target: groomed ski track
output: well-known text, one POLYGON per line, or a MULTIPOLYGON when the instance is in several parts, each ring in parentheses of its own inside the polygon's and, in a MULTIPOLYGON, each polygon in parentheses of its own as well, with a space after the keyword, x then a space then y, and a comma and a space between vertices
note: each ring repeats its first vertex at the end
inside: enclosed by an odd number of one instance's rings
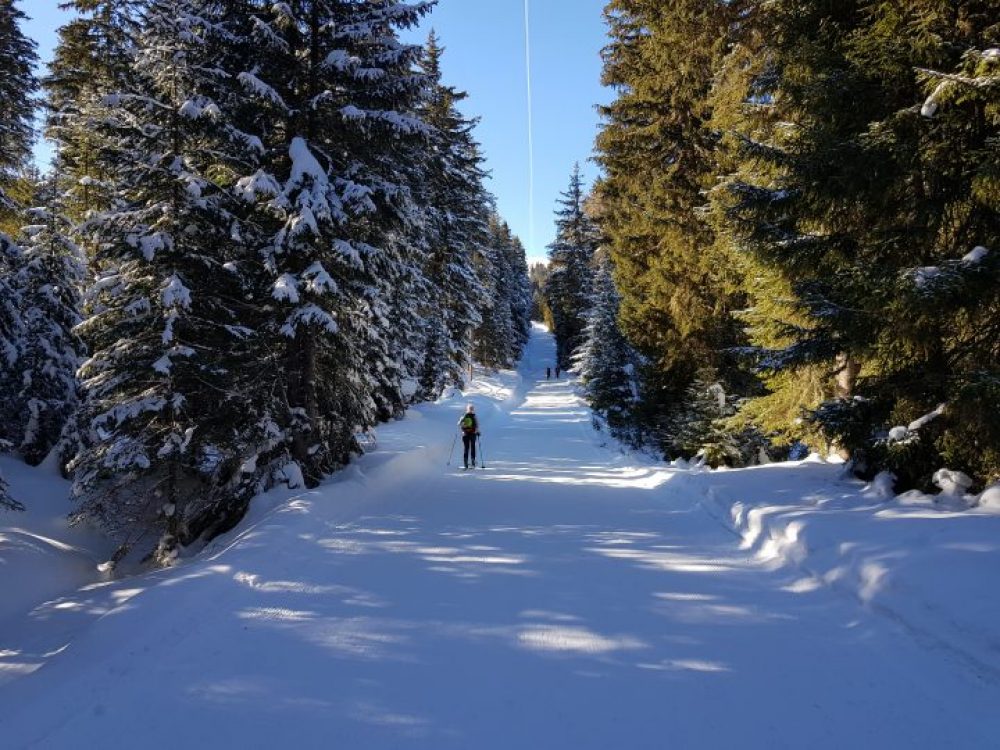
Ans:
POLYGON ((749 748, 999 748, 998 681, 911 636, 903 627, 828 588, 798 589, 795 573, 748 558, 731 532, 711 516, 685 473, 631 459, 602 442, 571 382, 543 379, 555 356, 551 336, 536 327, 518 375, 483 380, 467 394, 415 409, 403 421, 381 428, 378 448, 316 491, 271 493, 240 528, 176 569, 103 584, 42 604, 21 621, 8 620, 0 645, 0 745, 4 748, 278 748, 486 750, 749 748), (487 469, 467 473, 445 465, 457 417, 470 399, 480 412, 487 469))

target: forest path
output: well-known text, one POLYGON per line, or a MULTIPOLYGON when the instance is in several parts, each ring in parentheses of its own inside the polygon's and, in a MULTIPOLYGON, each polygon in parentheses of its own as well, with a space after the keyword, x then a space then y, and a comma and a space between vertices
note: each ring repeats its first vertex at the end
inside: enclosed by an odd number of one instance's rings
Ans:
POLYGON ((159 747, 504 749, 663 748, 998 748, 997 685, 914 640, 898 626, 829 589, 796 585, 796 574, 746 558, 733 535, 707 514, 685 473, 636 461, 602 445, 572 381, 543 378, 555 355, 551 337, 536 327, 517 378, 485 380, 469 396, 481 414, 487 470, 461 472, 444 466, 463 399, 416 408, 406 419, 381 429, 378 449, 332 482, 261 511, 202 556, 172 570, 91 588, 36 609, 23 627, 0 640, 0 668, 24 672, 0 687, 0 737, 4 748, 159 747))

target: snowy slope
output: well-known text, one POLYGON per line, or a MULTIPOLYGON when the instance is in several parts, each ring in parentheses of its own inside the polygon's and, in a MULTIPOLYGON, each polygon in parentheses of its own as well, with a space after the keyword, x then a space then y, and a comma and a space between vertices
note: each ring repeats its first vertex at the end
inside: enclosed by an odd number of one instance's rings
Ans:
MULTIPOLYGON (((999 605, 982 592, 1000 590, 1000 538, 993 517, 900 519, 897 507, 864 499, 861 485, 838 478, 839 468, 818 463, 713 473, 686 472, 647 464, 603 447, 571 382, 543 380, 554 353, 551 338, 536 328, 520 371, 480 380, 469 394, 413 409, 404 420, 380 429, 378 449, 314 492, 275 492, 259 501, 247 521, 198 557, 169 570, 87 587, 0 622, 0 735, 3 748, 153 747, 456 748, 938 748, 1000 748, 1000 677, 994 668, 999 605), (467 399, 476 403, 483 427, 487 470, 465 473, 446 467, 454 426, 467 399), (887 568, 859 598, 849 551, 887 568), (956 608, 960 628, 938 612, 926 616, 918 602, 956 608), (804 517, 798 548, 786 524, 804 517), (751 520, 750 510, 767 506, 767 524, 751 520)), ((4 577, 3 593, 19 588, 4 577)))
MULTIPOLYGON (((96 565, 108 556, 112 546, 99 535, 84 528, 70 528, 66 518, 71 508, 69 500, 70 483, 62 479, 51 464, 30 470, 22 462, 0 455, 0 471, 10 484, 12 495, 27 507, 24 513, 0 513, 0 634, 5 633, 4 620, 20 615, 53 598, 71 593, 83 586, 100 580, 96 565)), ((0 668, 0 683, 4 682, 6 670, 0 668)))
POLYGON ((989 681, 1000 679, 1000 516, 975 510, 959 512, 903 504, 873 487, 842 478, 843 468, 813 460, 733 472, 716 472, 691 478, 692 493, 701 492, 705 509, 743 538, 740 546, 767 567, 785 567, 800 576, 790 587, 801 592, 825 586, 892 620, 928 648, 939 650, 989 681))

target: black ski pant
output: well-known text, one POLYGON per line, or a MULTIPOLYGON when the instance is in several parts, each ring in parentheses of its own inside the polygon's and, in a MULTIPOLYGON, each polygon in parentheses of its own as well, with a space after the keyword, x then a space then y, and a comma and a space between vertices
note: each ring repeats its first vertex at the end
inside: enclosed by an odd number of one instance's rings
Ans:
POLYGON ((470 452, 471 454, 471 462, 474 467, 476 463, 476 442, 477 436, 474 434, 463 434, 464 460, 465 467, 468 467, 470 463, 470 452))

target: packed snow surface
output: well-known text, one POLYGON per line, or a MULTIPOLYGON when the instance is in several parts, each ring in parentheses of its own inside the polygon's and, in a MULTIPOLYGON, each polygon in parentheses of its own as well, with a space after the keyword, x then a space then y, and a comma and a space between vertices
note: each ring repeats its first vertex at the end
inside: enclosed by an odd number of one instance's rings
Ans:
POLYGON ((52 520, 65 485, 58 477, 3 461, 3 470, 30 511, 0 518, 0 570, 0 603, 0 744, 4 748, 238 747, 475 749, 690 748, 1000 748, 1000 516, 989 513, 996 489, 983 494, 980 510, 948 511, 895 498, 888 474, 868 488, 819 458, 730 472, 653 464, 604 444, 571 381, 543 378, 555 355, 550 336, 536 328, 519 372, 479 377, 464 393, 450 392, 378 431, 377 448, 317 490, 284 490, 259 498, 243 525, 172 569, 102 582, 94 564, 108 555, 99 540, 52 520), (482 427, 486 469, 457 471, 460 446, 447 467, 456 422, 467 402, 475 403, 482 427))

